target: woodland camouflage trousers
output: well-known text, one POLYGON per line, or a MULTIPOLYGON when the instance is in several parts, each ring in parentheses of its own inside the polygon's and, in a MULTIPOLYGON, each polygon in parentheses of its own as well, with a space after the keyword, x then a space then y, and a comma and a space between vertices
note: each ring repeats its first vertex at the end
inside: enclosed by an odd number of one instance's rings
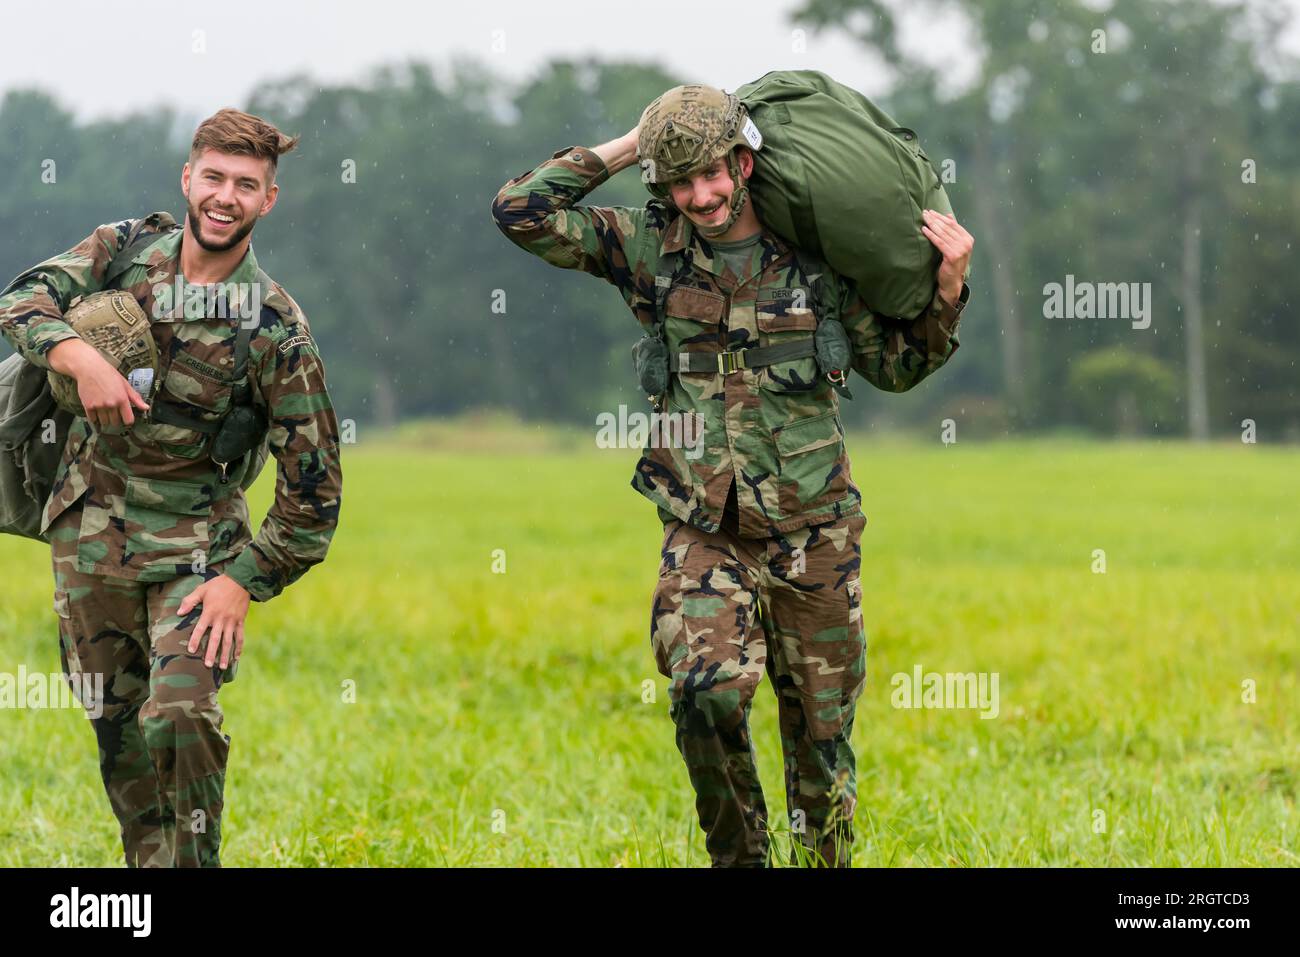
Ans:
POLYGON ((765 669, 778 699, 790 833, 808 853, 801 856, 819 866, 848 866, 853 837, 851 824, 856 801, 855 761, 850 743, 855 706, 865 681, 865 640, 861 612, 860 538, 866 519, 862 514, 768 538, 744 539, 724 530, 709 534, 676 519, 665 523, 659 579, 653 600, 652 643, 659 672, 670 679, 671 717, 696 796, 696 807, 713 866, 765 866, 769 852, 768 816, 758 778, 748 724, 751 701, 765 669))
POLYGON ((195 655, 188 652, 189 637, 202 612, 198 606, 182 619, 175 613, 182 599, 204 581, 220 575, 224 562, 206 568, 203 573, 152 583, 78 572, 75 560, 83 510, 74 506, 57 517, 50 527, 62 664, 65 674, 86 676, 72 686, 98 686, 89 676, 102 675, 102 714, 91 719, 98 742, 101 775, 110 804, 119 822, 127 866, 219 866, 220 827, 229 739, 221 730, 223 716, 215 696, 223 683, 234 679, 237 665, 204 667, 207 637, 195 655))

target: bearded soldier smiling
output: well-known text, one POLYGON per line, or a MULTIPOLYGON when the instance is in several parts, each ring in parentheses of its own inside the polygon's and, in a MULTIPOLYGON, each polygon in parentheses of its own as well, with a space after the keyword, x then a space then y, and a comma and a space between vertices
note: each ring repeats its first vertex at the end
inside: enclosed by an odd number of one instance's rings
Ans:
POLYGON ((180 179, 187 210, 183 227, 165 212, 99 227, 77 246, 24 272, 0 295, 0 332, 26 360, 53 373, 54 393, 75 415, 39 528, 51 545, 62 661, 67 674, 102 675, 106 698, 94 722, 104 786, 118 822, 129 866, 217 866, 229 744, 216 694, 237 670, 250 600, 268 601, 324 558, 338 521, 341 493, 338 425, 326 388, 323 367, 304 314, 285 289, 261 271, 250 242, 256 223, 275 206, 277 159, 298 142, 258 117, 224 109, 199 125, 180 179), (123 290, 94 335, 132 321, 144 327, 145 363, 127 376, 76 329, 82 309, 107 288, 123 290), (244 491, 265 453, 276 461, 275 501, 256 536, 252 535, 244 491), (177 297, 175 290, 204 289, 220 283, 220 309, 205 295, 177 297))

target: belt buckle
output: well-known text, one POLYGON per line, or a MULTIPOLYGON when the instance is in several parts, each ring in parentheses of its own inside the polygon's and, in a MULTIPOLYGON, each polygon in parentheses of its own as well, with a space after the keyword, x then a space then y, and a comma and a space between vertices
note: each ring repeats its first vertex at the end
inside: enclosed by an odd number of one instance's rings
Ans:
POLYGON ((737 351, 735 352, 724 352, 718 354, 718 370, 720 374, 727 375, 731 373, 745 368, 743 351, 737 351))

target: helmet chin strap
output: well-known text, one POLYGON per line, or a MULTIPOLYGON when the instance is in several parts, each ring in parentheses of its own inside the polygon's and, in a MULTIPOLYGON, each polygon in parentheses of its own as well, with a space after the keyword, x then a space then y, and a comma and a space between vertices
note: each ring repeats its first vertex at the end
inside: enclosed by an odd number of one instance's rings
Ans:
POLYGON ((729 205, 730 211, 729 216, 721 223, 714 226, 695 225, 697 229, 707 238, 714 239, 726 233, 734 224, 743 210, 748 198, 748 187, 741 182, 740 172, 735 150, 729 152, 727 168, 733 184, 733 189, 729 205))

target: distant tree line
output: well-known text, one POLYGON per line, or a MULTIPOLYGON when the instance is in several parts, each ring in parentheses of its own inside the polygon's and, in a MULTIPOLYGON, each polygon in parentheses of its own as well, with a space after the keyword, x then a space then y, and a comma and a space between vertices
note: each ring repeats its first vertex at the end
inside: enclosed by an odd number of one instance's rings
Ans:
MULTIPOLYGON (((954 362, 904 398, 859 383, 844 415, 850 426, 893 425, 937 431, 946 417, 974 436, 1072 428, 1117 435, 1230 436, 1251 418, 1262 439, 1300 440, 1298 389, 1300 253, 1300 72, 1275 49, 1282 14, 1273 5, 1116 0, 1105 13, 1076 2, 1045 6, 1028 0, 956 0, 932 5, 973 23, 979 72, 968 92, 945 99, 939 74, 897 48, 893 4, 879 0, 809 0, 794 23, 847 31, 890 61, 899 81, 884 106, 916 131, 947 183, 956 214, 976 237, 971 299, 954 362), (1148 290, 1149 321, 1056 316, 1048 287, 1148 290)), ((422 62, 385 67, 359 85, 323 86, 303 75, 262 84, 242 106, 304 136, 299 150, 280 161, 280 203, 254 235, 259 261, 301 302, 324 354, 340 415, 381 425, 491 406, 534 419, 592 423, 601 411, 645 403, 633 384, 630 350, 639 329, 612 286, 551 268, 512 248, 490 221, 489 204, 501 184, 569 145, 594 145, 627 131, 649 100, 681 79, 649 63, 554 61, 525 83, 509 82, 475 63, 459 61, 440 79, 422 62)), ((40 90, 12 90, 0 104, 0 268, 7 276, 83 238, 96 225, 163 209, 182 215, 178 176, 197 117, 164 112, 82 123, 40 90)), ((633 172, 602 185, 588 203, 641 206, 649 197, 633 172)))

